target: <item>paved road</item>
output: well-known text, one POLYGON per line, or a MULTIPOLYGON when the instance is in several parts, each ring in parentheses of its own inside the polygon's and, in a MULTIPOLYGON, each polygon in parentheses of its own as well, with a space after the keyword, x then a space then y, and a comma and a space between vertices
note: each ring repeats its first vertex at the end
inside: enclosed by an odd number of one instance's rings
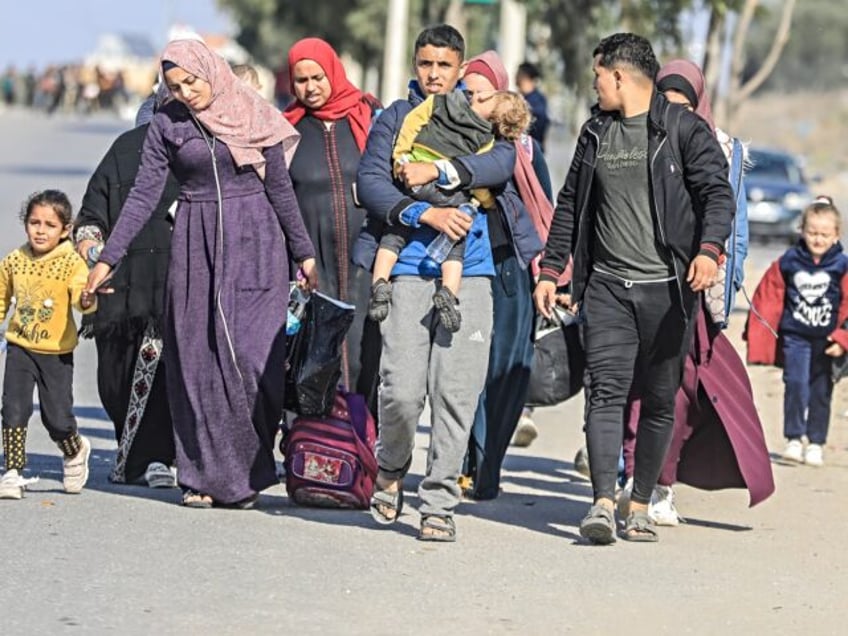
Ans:
MULTIPOLYGON (((416 543, 415 485, 422 473, 426 438, 421 434, 407 487, 409 508, 394 530, 375 529, 367 513, 300 509, 289 505, 281 486, 263 493, 258 511, 187 510, 175 505, 177 493, 110 485, 106 479, 115 445, 95 394, 92 345, 86 341, 78 350, 75 391, 82 430, 94 440, 90 487, 79 497, 62 494, 59 456, 34 416, 30 436, 30 468, 41 480, 22 502, 0 501, 0 629, 5 634, 254 634, 334 633, 357 634, 588 634, 845 633, 848 553, 842 542, 848 519, 843 497, 848 485, 848 439, 844 388, 838 387, 826 469, 774 465, 778 491, 772 499, 749 511, 744 491, 708 493, 680 487, 679 504, 690 523, 662 531, 659 545, 619 543, 604 549, 579 543, 576 526, 590 499, 589 484, 574 472, 570 459, 581 442, 581 399, 536 412, 542 435, 531 448, 513 452, 507 460, 503 495, 495 502, 462 504, 458 515, 459 543, 439 546, 416 543)), ((124 124, 106 119, 46 118, 0 112, 0 251, 5 253, 24 239, 15 214, 22 199, 36 188, 61 187, 79 203, 89 173, 124 124)), ((754 368, 752 375, 770 444, 780 448, 780 380, 776 370, 754 368)), ((751 262, 761 271, 776 251, 758 248, 751 262)), ((731 330, 736 338, 743 317, 739 314, 731 330)))

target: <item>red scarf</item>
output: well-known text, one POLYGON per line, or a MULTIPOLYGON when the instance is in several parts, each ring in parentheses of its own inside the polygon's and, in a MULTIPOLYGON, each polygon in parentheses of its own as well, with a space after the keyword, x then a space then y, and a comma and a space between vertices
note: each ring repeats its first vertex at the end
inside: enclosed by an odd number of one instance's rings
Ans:
POLYGON ((288 55, 291 94, 295 94, 293 69, 298 62, 305 59, 313 60, 322 67, 330 83, 331 93, 330 97, 324 105, 317 109, 307 109, 303 104, 296 100, 285 110, 284 115, 292 125, 296 125, 304 116, 309 115, 323 121, 336 121, 344 118, 348 120, 356 143, 361 152, 364 148, 373 115, 373 106, 380 106, 374 97, 363 93, 348 80, 342 63, 335 51, 328 43, 319 38, 305 38, 294 44, 288 55))

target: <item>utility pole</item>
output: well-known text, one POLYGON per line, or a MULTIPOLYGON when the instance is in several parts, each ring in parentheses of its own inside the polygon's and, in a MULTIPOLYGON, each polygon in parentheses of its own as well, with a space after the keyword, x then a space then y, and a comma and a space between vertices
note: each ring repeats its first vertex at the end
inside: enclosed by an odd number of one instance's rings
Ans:
POLYGON ((409 0, 389 0, 383 66, 381 97, 383 104, 388 104, 403 95, 409 60, 407 48, 407 39, 409 8, 409 0))
POLYGON ((510 78, 510 84, 514 85, 515 74, 519 65, 525 59, 527 7, 516 0, 500 0, 500 54, 510 78))

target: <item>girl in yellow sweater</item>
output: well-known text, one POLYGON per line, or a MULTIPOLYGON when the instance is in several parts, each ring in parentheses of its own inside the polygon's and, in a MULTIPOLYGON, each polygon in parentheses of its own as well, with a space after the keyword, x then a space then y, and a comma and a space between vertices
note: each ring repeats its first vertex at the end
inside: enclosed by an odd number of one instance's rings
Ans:
POLYGON ((0 499, 21 499, 27 481, 21 476, 26 460, 25 446, 28 421, 33 412, 32 395, 34 387, 38 387, 41 417, 50 436, 63 453, 63 483, 66 493, 80 493, 88 478, 88 461, 91 449, 90 442, 78 433, 76 420, 72 409, 73 351, 77 344, 77 331, 71 308, 86 312, 95 310, 95 296, 83 292, 88 276, 88 268, 68 239, 72 226, 72 207, 66 195, 58 190, 47 190, 33 194, 25 203, 21 213, 28 241, 0 261, 0 319, 5 318, 13 297, 16 305, 5 336, 8 341, 2 401, 2 437, 6 469, 0 480, 0 499))

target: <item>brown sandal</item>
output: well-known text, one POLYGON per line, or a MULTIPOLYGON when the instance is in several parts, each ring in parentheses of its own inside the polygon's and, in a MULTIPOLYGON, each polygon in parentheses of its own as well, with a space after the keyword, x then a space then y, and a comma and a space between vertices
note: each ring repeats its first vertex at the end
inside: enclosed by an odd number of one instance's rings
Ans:
POLYGON ((186 507, 193 508, 203 509, 212 507, 213 501, 211 497, 189 489, 183 491, 182 500, 182 505, 186 507))

